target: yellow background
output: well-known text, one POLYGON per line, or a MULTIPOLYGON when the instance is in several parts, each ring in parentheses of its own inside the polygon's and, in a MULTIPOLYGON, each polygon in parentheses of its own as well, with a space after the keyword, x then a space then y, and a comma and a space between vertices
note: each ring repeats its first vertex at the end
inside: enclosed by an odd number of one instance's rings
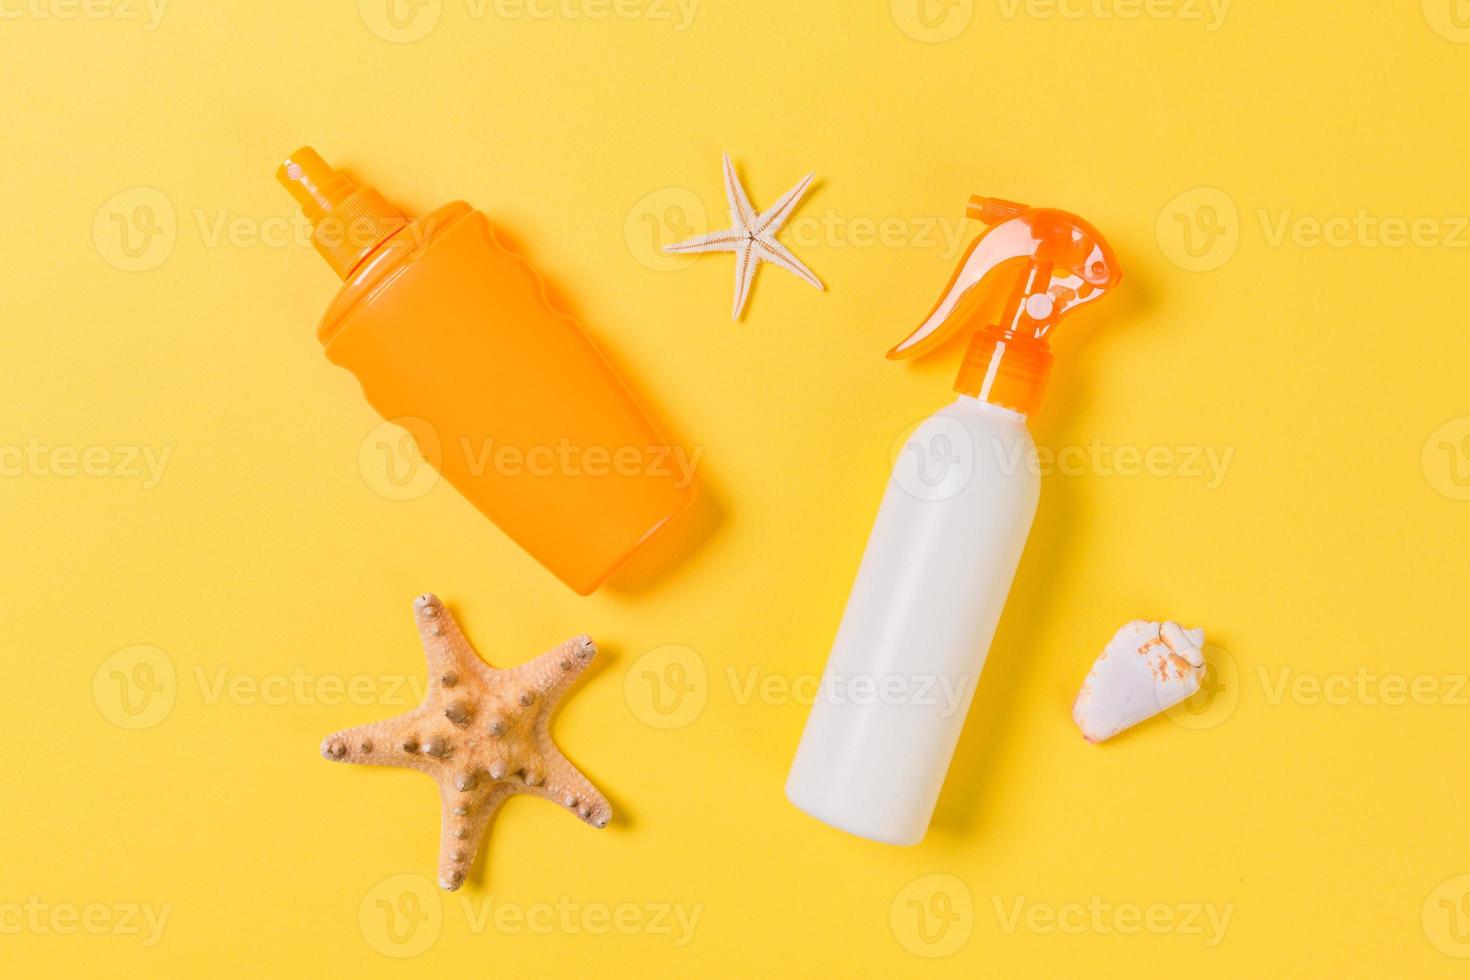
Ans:
POLYGON ((1465 833, 1465 556, 1470 537, 1466 180, 1470 21, 1463 3, 1244 2, 1220 12, 1194 0, 1019 2, 702 0, 690 20, 665 1, 404 4, 395 28, 378 3, 172 0, 154 25, 133 1, 4 0, 0 31, 5 202, 0 214, 0 435, 4 515, 0 954, 6 975, 404 975, 408 969, 524 975, 1139 975, 1454 976, 1470 943, 1470 844, 1465 833), (959 347, 908 366, 881 357, 928 309, 953 267, 970 192, 1074 209, 1105 231, 1127 272, 1117 293, 1068 324, 1037 441, 1083 462, 1047 476, 1038 519, 929 838, 912 850, 873 845, 827 829, 786 804, 781 786, 806 714, 799 687, 821 669, 900 435, 947 399, 959 347), (373 467, 383 434, 352 379, 324 360, 312 331, 334 288, 331 273, 303 242, 273 168, 305 142, 417 213, 462 196, 509 228, 682 441, 701 450, 706 508, 600 594, 577 599, 445 487, 402 501, 373 467), (329 767, 316 753, 324 733, 403 710, 401 681, 421 677, 409 602, 425 589, 443 595, 488 660, 509 665, 585 630, 608 652, 559 717, 557 740, 613 800, 620 816, 604 834, 524 798, 502 812, 471 884, 452 897, 419 888, 434 869, 439 821, 431 783, 406 771, 329 767), (1137 616, 1203 625, 1221 670, 1200 702, 1098 748, 1079 738, 1068 709, 1089 663, 1118 625, 1137 616), (724 224, 720 152, 732 153, 758 207, 814 169, 820 179, 786 237, 829 291, 766 268, 743 323, 730 323, 730 258, 665 261, 653 244, 724 224), (27 903, 91 913, 100 936, 22 917, 27 903), (1164 469, 1132 475, 1087 448, 1159 450, 1164 469), (126 904, 169 912, 152 945, 121 918, 126 904), (127 447, 169 457, 157 485, 129 464, 127 447), (658 909, 698 916, 692 936, 659 928, 658 909), (1187 464, 1207 448, 1230 460, 1221 480, 1187 464), (515 922, 562 907, 548 935, 515 922), (63 475, 91 447, 93 475, 63 475), (1217 935, 1194 905, 1230 919, 1217 935))

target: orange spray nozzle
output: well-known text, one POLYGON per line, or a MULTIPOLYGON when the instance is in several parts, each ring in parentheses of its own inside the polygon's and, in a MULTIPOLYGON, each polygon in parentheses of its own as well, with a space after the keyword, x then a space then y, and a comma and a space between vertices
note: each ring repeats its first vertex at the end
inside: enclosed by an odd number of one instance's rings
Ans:
POLYGON ((374 189, 360 186, 349 177, 328 165, 313 148, 303 147, 290 155, 276 171, 277 178, 293 196, 313 226, 312 244, 343 280, 347 279, 358 265, 385 240, 408 224, 406 216, 392 206, 374 189))
POLYGON ((1039 406, 1051 365, 1050 330, 1063 316, 1082 304, 1096 300, 1119 282, 1122 274, 1112 249, 1092 225, 1066 211, 1034 208, 1001 199, 973 196, 966 213, 990 226, 970 247, 946 289, 924 323, 887 354, 896 360, 928 352, 963 329, 975 330, 954 390, 1029 415, 1039 406), (993 285, 1004 284, 1004 305, 997 323, 988 323, 981 316, 993 285), (1010 277, 993 275, 1005 267, 1010 277))

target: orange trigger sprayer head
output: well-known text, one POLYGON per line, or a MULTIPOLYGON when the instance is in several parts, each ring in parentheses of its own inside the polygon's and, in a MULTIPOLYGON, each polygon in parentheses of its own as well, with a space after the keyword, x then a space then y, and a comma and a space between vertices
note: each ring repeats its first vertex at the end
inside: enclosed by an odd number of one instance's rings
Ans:
POLYGON ((975 330, 954 388, 959 392, 1029 415, 1039 406, 1051 366, 1050 332, 1063 316, 1081 305, 1096 300, 1117 284, 1122 274, 1112 249, 1092 226, 1072 213, 1051 209, 1037 209, 1001 199, 972 196, 966 213, 991 227, 973 242, 938 302, 921 325, 887 354, 892 360, 912 357, 933 349, 963 329, 975 330), (981 322, 982 301, 997 286, 1002 287, 1005 303, 997 323, 981 322), (1013 274, 993 276, 1003 266, 1013 274))

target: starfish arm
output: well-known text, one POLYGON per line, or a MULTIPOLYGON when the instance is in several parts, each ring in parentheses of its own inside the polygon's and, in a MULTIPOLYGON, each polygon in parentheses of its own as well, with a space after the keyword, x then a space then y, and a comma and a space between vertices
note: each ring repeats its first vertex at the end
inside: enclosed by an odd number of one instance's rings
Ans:
POLYGON ((751 229, 757 219, 757 215, 737 175, 733 164, 728 154, 723 155, 723 174, 728 207, 734 229, 742 231, 751 229))
POLYGON ((473 865, 490 823, 503 802, 516 792, 515 786, 504 783, 493 783, 487 787, 477 786, 468 791, 462 791, 451 781, 441 781, 441 837, 438 870, 440 886, 452 892, 462 885, 473 865))
POLYGON ((420 733, 432 728, 433 714, 426 704, 407 713, 377 722, 352 727, 330 734, 321 742, 321 754, 329 761, 357 764, 382 765, 413 769, 437 777, 443 768, 443 754, 437 754, 441 746, 420 733))
POLYGON ((758 216, 752 229, 758 236, 768 232, 773 233, 782 226, 805 194, 815 177, 815 173, 809 173, 795 186, 788 191, 771 207, 758 216))
POLYGON ((735 292, 731 319, 738 321, 743 314, 760 260, 747 240, 737 251, 736 265, 735 292))
POLYGON ((431 697, 439 690, 441 681, 448 679, 448 687, 461 677, 476 672, 487 674, 493 670, 480 657, 466 638, 457 622, 438 597, 432 594, 424 594, 416 598, 413 605, 416 623, 427 663, 431 697))
POLYGON ((541 777, 537 785, 527 787, 523 791, 542 797, 568 810, 590 825, 600 829, 606 826, 612 817, 612 805, 595 787, 551 742, 548 736, 544 741, 540 761, 541 777))
POLYGON ((571 639, 523 664, 503 672, 511 679, 514 687, 529 692, 547 720, 555 709, 558 701, 595 658, 598 649, 590 637, 583 635, 571 639))
POLYGON ((770 237, 758 238, 756 247, 762 260, 777 265, 802 279, 819 290, 824 290, 823 284, 793 253, 778 241, 770 237))
POLYGON ((663 252, 668 253, 727 252, 736 250, 745 237, 732 230, 724 230, 699 236, 661 247, 663 252))

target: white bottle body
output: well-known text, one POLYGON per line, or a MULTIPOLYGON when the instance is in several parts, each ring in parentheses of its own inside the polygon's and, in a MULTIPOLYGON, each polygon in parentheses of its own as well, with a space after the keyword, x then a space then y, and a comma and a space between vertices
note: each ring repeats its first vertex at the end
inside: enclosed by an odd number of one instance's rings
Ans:
POLYGON ((970 397, 962 397, 919 425, 897 459, 787 782, 786 795, 798 808, 839 829, 886 843, 915 844, 924 838, 1035 514, 1040 485, 1034 443, 1022 415, 970 397))

